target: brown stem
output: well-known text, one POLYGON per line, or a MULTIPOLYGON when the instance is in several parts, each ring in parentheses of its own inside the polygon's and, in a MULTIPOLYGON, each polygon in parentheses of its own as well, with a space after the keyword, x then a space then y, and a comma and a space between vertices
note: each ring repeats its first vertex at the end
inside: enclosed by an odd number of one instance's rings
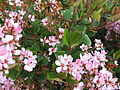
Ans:
POLYGON ((89 30, 93 30, 98 31, 98 30, 110 25, 111 24, 117 21, 119 21, 117 20, 119 19, 115 20, 110 23, 103 26, 104 25, 96 27, 95 27, 91 29, 87 29, 89 30))
POLYGON ((97 7, 95 8, 89 13, 85 16, 82 17, 75 21, 73 21, 73 23, 77 22, 77 24, 83 19, 88 17, 92 15, 91 14, 97 9, 97 7))

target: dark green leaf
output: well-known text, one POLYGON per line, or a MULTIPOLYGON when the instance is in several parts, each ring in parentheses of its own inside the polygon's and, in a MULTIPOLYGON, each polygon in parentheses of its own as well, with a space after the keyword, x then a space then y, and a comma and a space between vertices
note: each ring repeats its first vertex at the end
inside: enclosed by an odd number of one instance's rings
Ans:
POLYGON ((83 43, 90 46, 92 42, 91 41, 87 34, 83 33, 82 32, 83 36, 83 43))
POLYGON ((84 32, 86 30, 86 26, 84 25, 77 25, 75 26, 71 29, 76 30, 77 30, 81 32, 84 32))
POLYGON ((67 79, 66 77, 66 82, 70 84, 77 84, 78 82, 76 79, 75 81, 71 75, 68 75, 67 79))
POLYGON ((69 40, 68 42, 69 37, 68 34, 69 36, 67 28, 64 32, 63 42, 65 46, 66 45, 69 46, 69 40))
POLYGON ((70 41, 71 48, 73 48, 79 45, 82 41, 83 40, 82 33, 78 31, 73 31, 75 32, 70 32, 70 39, 69 37, 70 41))
POLYGON ((16 79, 21 72, 22 71, 18 71, 15 69, 13 69, 9 71, 9 77, 14 80, 16 79))
POLYGON ((119 59, 120 57, 120 50, 119 50, 113 54, 113 59, 119 59))
POLYGON ((59 79, 57 73, 53 72, 49 72, 47 75, 47 79, 49 80, 53 80, 61 82, 63 82, 60 78, 59 79))

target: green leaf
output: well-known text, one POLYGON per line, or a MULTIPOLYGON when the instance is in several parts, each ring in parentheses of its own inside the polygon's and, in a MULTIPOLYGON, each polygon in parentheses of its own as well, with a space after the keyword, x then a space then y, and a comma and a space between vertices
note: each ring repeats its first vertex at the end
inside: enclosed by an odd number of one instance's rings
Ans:
POLYGON ((82 32, 83 38, 83 43, 90 46, 92 42, 91 41, 87 34, 83 33, 82 32))
POLYGON ((70 21, 72 17, 73 10, 73 6, 70 7, 70 8, 63 11, 62 12, 63 17, 68 20, 70 21))
POLYGON ((79 16, 77 12, 74 14, 74 19, 77 20, 79 19, 79 16))
POLYGON ((69 42, 68 40, 69 38, 68 34, 69 36, 67 28, 64 32, 64 33, 63 41, 64 45, 70 46, 69 45, 68 41, 69 42))
POLYGON ((78 51, 78 49, 76 50, 72 50, 72 56, 75 60, 79 58, 80 56, 81 51, 78 51))
POLYGON ((67 74, 65 73, 59 73, 58 76, 63 79, 66 79, 67 78, 67 74))
POLYGON ((119 50, 113 54, 113 59, 115 59, 115 60, 120 58, 120 50, 119 50))
POLYGON ((35 43, 35 45, 34 43, 30 49, 32 51, 40 51, 40 47, 38 43, 35 43))
POLYGON ((86 28, 86 26, 84 25, 77 25, 75 26, 71 29, 76 30, 77 30, 81 32, 85 32, 86 28))
POLYGON ((49 80, 53 80, 61 82, 62 82, 64 81, 59 78, 58 77, 57 73, 53 72, 49 72, 47 75, 47 79, 49 80))
POLYGON ((32 5, 28 10, 28 12, 34 12, 34 5, 32 5))
POLYGON ((49 64, 47 63, 49 63, 47 58, 43 56, 42 60, 41 61, 42 64, 47 65, 49 64))
POLYGON ((38 78, 39 81, 42 82, 45 80, 46 76, 47 75, 43 73, 39 75, 38 78))
POLYGON ((9 71, 9 77, 14 80, 16 79, 21 72, 22 71, 18 71, 15 69, 13 69, 9 71))
POLYGON ((67 79, 66 77, 66 82, 70 84, 77 84, 79 82, 77 80, 73 80, 73 77, 70 75, 68 75, 67 79))
POLYGON ((113 71, 116 73, 120 73, 120 67, 116 67, 118 68, 114 68, 113 71))
POLYGON ((57 51, 56 54, 59 55, 64 55, 65 53, 65 51, 57 51))
POLYGON ((86 18, 82 19, 79 23, 80 24, 89 24, 89 20, 86 18))
POLYGON ((99 12, 98 11, 94 11, 92 15, 92 19, 93 18, 97 20, 100 20, 101 16, 99 12))
POLYGON ((82 33, 78 31, 73 31, 75 32, 70 32, 70 39, 69 37, 70 41, 71 48, 73 48, 79 45, 82 41, 83 40, 82 33))
POLYGON ((90 31, 88 31, 86 32, 89 37, 94 37, 95 36, 95 32, 92 30, 90 31))

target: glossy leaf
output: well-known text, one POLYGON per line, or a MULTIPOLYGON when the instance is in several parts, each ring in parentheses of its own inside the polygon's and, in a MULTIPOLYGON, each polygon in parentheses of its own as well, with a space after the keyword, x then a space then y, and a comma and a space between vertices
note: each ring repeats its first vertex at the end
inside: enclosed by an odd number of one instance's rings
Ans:
POLYGON ((75 32, 70 32, 70 39, 69 37, 70 41, 71 48, 73 48, 77 46, 82 43, 83 40, 82 33, 78 31, 73 31, 75 32))
POLYGON ((83 43, 90 46, 92 42, 91 41, 87 34, 83 33, 82 32, 83 38, 83 43))
POLYGON ((85 32, 86 28, 86 26, 84 25, 77 25, 75 26, 71 29, 76 30, 77 30, 81 32, 85 32))
POLYGON ((63 82, 60 78, 59 79, 57 73, 53 72, 49 72, 47 75, 47 79, 49 80, 53 80, 61 82, 63 82))
POLYGON ((66 44, 68 47, 69 43, 69 40, 68 42, 69 36, 67 28, 64 32, 63 42, 65 46, 66 44))
POLYGON ((119 50, 113 54, 113 59, 119 59, 120 57, 120 50, 119 50))

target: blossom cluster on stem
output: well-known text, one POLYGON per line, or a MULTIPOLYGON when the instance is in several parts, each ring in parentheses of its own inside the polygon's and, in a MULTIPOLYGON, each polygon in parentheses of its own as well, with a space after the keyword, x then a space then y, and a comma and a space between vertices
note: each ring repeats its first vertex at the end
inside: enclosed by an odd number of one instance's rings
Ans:
POLYGON ((58 40, 61 39, 63 37, 64 33, 64 29, 63 28, 59 28, 58 35, 59 36, 49 36, 48 40, 45 36, 44 40, 42 37, 40 40, 43 44, 47 44, 51 47, 47 50, 49 51, 49 55, 53 55, 51 54, 57 52, 57 47, 54 47, 61 42, 58 40))
MULTIPOLYGON (((22 36, 22 34, 21 34, 23 30, 22 28, 23 18, 26 12, 27 11, 21 10, 17 10, 19 11, 7 11, 4 13, 8 14, 9 17, 7 18, 3 18, 3 20, 4 24, 0 26, 0 86, 1 84, 0 89, 2 90, 16 90, 16 89, 19 90, 17 88, 15 89, 15 88, 14 81, 7 77, 7 76, 5 75, 9 73, 9 69, 12 69, 9 67, 11 67, 18 63, 18 65, 21 65, 21 67, 23 62, 24 64, 24 70, 30 71, 29 72, 33 70, 33 68, 35 68, 37 61, 35 60, 37 56, 32 53, 31 51, 27 50, 26 51, 23 47, 20 51, 21 45, 20 47, 19 41, 22 36), (17 58, 19 58, 19 60, 14 60, 17 58)), ((18 6, 19 5, 21 1, 19 0, 15 0, 15 2, 18 6)), ((9 0, 9 2, 11 5, 10 1, 12 2, 14 1, 9 0)))
POLYGON ((106 70, 108 69, 104 66, 106 66, 106 62, 108 61, 106 58, 106 54, 108 53, 104 50, 103 49, 103 42, 102 44, 101 40, 95 39, 95 46, 94 46, 96 50, 93 50, 86 52, 86 50, 91 49, 92 49, 92 47, 84 45, 80 46, 83 52, 84 50, 84 53, 82 54, 80 54, 80 58, 75 60, 74 62, 73 59, 71 55, 64 54, 64 56, 60 55, 59 57, 58 55, 58 60, 55 61, 55 63, 58 67, 56 69, 57 72, 60 73, 66 72, 67 73, 73 76, 73 79, 78 80, 80 82, 77 86, 76 84, 74 90, 81 90, 85 87, 89 88, 91 90, 96 90, 94 89, 103 90, 113 90, 118 89, 117 80, 117 78, 113 78, 113 76, 112 72, 106 70), (86 87, 84 84, 84 80, 82 79, 88 80, 88 83, 86 87))

